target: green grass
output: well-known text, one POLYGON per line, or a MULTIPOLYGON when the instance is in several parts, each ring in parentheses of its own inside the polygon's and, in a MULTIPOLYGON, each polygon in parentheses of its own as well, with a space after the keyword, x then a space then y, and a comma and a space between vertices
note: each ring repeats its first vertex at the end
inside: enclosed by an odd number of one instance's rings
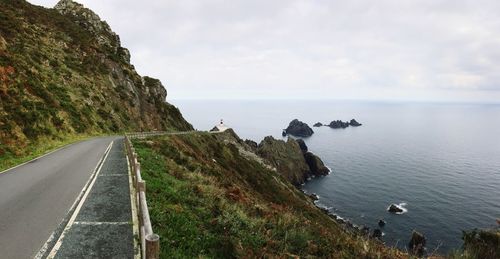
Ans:
POLYGON ((346 233, 329 217, 313 205, 309 199, 277 173, 265 168, 257 162, 242 157, 234 145, 224 143, 218 136, 206 134, 190 134, 133 141, 141 163, 142 175, 146 182, 147 196, 153 228, 160 236, 162 258, 208 258, 289 257, 293 256, 343 258, 403 258, 402 253, 361 237, 346 233))
POLYGON ((0 172, 15 166, 31 160, 35 158, 50 152, 54 150, 69 144, 75 143, 92 137, 92 135, 64 135, 56 139, 44 139, 40 140, 37 144, 31 145, 25 149, 23 154, 18 155, 8 152, 5 153, 0 156, 0 172))
POLYGON ((232 247, 228 247, 224 231, 217 222, 211 223, 207 219, 219 220, 231 226, 227 231, 238 232, 246 226, 239 224, 246 221, 235 219, 235 217, 241 218, 239 213, 230 214, 224 213, 215 218, 215 207, 222 204, 216 205, 217 190, 211 190, 210 179, 204 177, 198 173, 188 176, 184 179, 180 177, 178 178, 167 172, 167 163, 162 156, 148 149, 138 148, 139 156, 147 158, 146 160, 141 160, 144 179, 147 181, 147 196, 150 201, 151 210, 150 211, 155 230, 159 230, 162 237, 162 258, 175 258, 196 257, 200 255, 219 257, 233 253, 232 247))

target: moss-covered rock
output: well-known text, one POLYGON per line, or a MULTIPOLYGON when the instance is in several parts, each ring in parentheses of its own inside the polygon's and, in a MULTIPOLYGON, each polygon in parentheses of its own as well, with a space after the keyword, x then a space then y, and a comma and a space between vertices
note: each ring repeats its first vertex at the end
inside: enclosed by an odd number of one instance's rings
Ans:
POLYGON ((257 154, 269 162, 273 166, 275 167, 280 174, 292 183, 296 185, 304 183, 310 171, 307 165, 300 147, 298 143, 294 139, 290 138, 286 141, 276 139, 270 136, 264 138, 259 144, 257 148, 257 154))

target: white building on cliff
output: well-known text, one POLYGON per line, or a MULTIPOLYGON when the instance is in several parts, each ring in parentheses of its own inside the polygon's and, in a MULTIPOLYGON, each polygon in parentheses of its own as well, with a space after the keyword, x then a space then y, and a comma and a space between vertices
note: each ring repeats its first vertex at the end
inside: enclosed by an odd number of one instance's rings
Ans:
POLYGON ((223 132, 230 128, 228 127, 224 124, 222 118, 220 122, 220 123, 213 127, 210 131, 211 132, 223 132))

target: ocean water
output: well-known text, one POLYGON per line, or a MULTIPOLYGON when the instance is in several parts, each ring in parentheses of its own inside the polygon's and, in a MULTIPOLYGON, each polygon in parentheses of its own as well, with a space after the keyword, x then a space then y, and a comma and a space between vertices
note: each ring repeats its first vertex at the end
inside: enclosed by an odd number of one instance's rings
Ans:
POLYGON ((185 117, 197 129, 208 130, 222 119, 242 137, 260 142, 263 137, 270 135, 281 139, 281 132, 292 119, 298 118, 311 126, 317 122, 329 123, 333 119, 349 120, 354 118, 364 126, 341 129, 332 129, 327 127, 313 128, 316 134, 304 139, 310 150, 318 155, 333 172, 328 176, 312 179, 303 186, 303 190, 320 195, 320 204, 329 208, 336 214, 358 225, 366 225, 372 229, 377 228, 378 220, 382 218, 388 223, 382 228, 384 243, 405 249, 413 228, 427 236, 427 250, 446 253, 461 246, 461 231, 476 228, 496 227, 495 219, 500 217, 500 105, 396 103, 291 100, 287 101, 174 101, 185 117), (391 203, 404 204, 407 211, 399 216, 387 212, 387 208, 391 203))

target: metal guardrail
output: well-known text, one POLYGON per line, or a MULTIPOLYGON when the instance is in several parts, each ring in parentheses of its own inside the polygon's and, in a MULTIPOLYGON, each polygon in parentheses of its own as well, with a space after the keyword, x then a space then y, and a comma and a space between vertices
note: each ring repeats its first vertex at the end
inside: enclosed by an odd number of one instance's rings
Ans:
POLYGON ((172 132, 160 131, 153 131, 151 132, 139 132, 125 133, 127 134, 124 134, 130 138, 143 138, 151 136, 155 136, 164 135, 173 134, 172 132))
POLYGON ((132 138, 137 138, 141 139, 146 138, 151 136, 172 135, 185 135, 198 133, 217 134, 222 133, 224 132, 216 131, 202 131, 193 130, 189 131, 183 131, 175 132, 169 131, 171 132, 163 131, 142 132, 137 132, 125 133, 126 136, 131 139, 132 138))
MULTIPOLYGON (((138 132, 131 134, 126 134, 125 139, 125 144, 127 152, 127 155, 132 172, 132 178, 135 189, 135 193, 137 208, 139 222, 141 246, 141 252, 142 258, 149 259, 158 259, 160 251, 159 235, 155 234, 152 229, 151 222, 146 197, 146 185, 141 175, 141 166, 138 160, 138 156, 129 138, 138 137, 152 136, 160 134, 153 134, 143 133, 139 136, 138 132)), ((158 133, 157 131, 152 133, 158 133)))

